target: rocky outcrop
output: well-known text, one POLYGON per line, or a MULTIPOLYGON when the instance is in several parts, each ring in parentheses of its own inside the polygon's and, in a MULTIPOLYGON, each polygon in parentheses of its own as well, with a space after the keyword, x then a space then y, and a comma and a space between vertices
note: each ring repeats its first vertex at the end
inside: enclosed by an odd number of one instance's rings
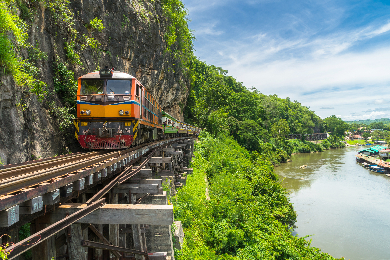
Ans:
MULTIPOLYGON (((105 66, 114 67, 118 70, 134 75, 157 97, 164 110, 182 120, 182 112, 188 95, 189 79, 180 61, 174 58, 173 54, 166 51, 167 47, 164 36, 167 31, 168 23, 163 11, 161 2, 157 0, 123 0, 119 1, 97 0, 73 0, 67 5, 65 1, 57 0, 57 6, 50 5, 51 1, 46 2, 38 1, 27 5, 30 15, 26 20, 30 24, 29 31, 29 43, 46 54, 46 58, 35 58, 34 62, 39 71, 40 79, 47 84, 48 95, 46 100, 40 101, 26 90, 17 86, 11 76, 0 73, 0 157, 3 164, 21 162, 42 157, 47 157, 78 149, 76 144, 72 145, 72 136, 60 131, 58 119, 50 110, 49 102, 54 102, 58 108, 62 106, 61 101, 55 93, 53 85, 56 76, 55 63, 64 63, 68 70, 74 72, 75 79, 84 74, 105 66), (105 28, 100 31, 91 27, 89 22, 96 18, 101 20, 105 28)), ((21 50, 21 55, 26 59, 31 59, 32 54, 25 50, 21 50)))

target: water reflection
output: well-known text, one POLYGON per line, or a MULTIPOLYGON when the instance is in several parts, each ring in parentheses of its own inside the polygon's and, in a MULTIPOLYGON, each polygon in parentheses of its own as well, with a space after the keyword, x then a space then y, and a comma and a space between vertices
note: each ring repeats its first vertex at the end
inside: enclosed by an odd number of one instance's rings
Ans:
POLYGON ((291 162, 275 168, 276 173, 283 179, 282 184, 290 193, 290 199, 298 215, 296 233, 300 236, 313 235, 308 239, 312 239, 312 245, 318 247, 336 257, 344 256, 348 259, 390 259, 390 244, 388 240, 390 236, 390 178, 384 175, 371 172, 356 163, 355 156, 359 148, 349 148, 326 151, 322 153, 304 154, 293 155, 291 162), (301 165, 307 165, 307 169, 300 169, 301 165))

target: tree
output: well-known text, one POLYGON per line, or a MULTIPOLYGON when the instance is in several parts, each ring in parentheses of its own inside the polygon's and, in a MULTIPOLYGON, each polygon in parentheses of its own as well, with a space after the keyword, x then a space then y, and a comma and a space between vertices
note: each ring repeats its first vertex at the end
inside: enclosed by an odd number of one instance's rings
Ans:
POLYGON ((332 134, 333 135, 339 137, 344 137, 345 135, 345 131, 349 130, 348 129, 348 124, 342 120, 343 119, 337 117, 334 115, 331 116, 326 118, 325 117, 324 121, 326 125, 326 130, 332 134))
POLYGON ((366 132, 365 131, 362 135, 365 140, 366 140, 371 136, 370 133, 366 132))

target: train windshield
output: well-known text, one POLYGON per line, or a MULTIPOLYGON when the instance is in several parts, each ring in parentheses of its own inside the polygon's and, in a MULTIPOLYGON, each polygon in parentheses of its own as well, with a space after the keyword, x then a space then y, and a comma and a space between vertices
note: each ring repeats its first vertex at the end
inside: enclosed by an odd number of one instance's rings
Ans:
POLYGON ((120 94, 129 95, 131 90, 131 80, 107 80, 107 94, 120 94))
POLYGON ((98 79, 87 79, 81 81, 81 87, 80 94, 83 95, 102 94, 103 94, 104 82, 104 80, 98 79))

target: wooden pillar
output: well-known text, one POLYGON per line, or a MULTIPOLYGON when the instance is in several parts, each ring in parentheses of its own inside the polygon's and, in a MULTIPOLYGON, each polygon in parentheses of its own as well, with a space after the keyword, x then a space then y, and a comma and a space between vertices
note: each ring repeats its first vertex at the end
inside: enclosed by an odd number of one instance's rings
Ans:
MULTIPOLYGON (((56 259, 56 251, 55 240, 56 236, 53 236, 49 238, 38 244, 31 249, 32 251, 32 260, 51 260, 52 258, 56 259)), ((51 224, 52 223, 48 223, 48 219, 45 215, 35 219, 32 223, 31 221, 30 228, 31 234, 33 234, 45 228, 51 224)))
POLYGON ((120 232, 119 233, 119 239, 118 244, 119 242, 119 247, 127 248, 126 247, 126 233, 120 231, 122 231, 126 229, 126 225, 124 224, 120 224, 119 227, 120 232))
MULTIPOLYGON (((108 239, 110 243, 115 246, 119 246, 119 224, 109 224, 109 237, 108 239)), ((110 204, 118 204, 118 194, 111 192, 110 195, 110 204)))
MULTIPOLYGON (((101 260, 103 259, 103 250, 99 249, 93 249, 95 250, 96 258, 96 259, 101 260)), ((98 224, 97 227, 98 231, 102 234, 103 234, 103 226, 102 224, 98 224)), ((99 240, 97 241, 102 242, 104 241, 100 241, 99 240)))
MULTIPOLYGON (((140 251, 144 252, 144 248, 142 238, 141 229, 140 224, 133 224, 132 227, 133 237, 134 249, 140 251)), ((144 258, 143 256, 137 255, 136 254, 136 259, 143 260, 144 258)))
POLYGON ((81 242, 83 239, 81 224, 72 224, 70 230, 71 234, 70 239, 68 246, 69 260, 87 260, 87 254, 84 247, 81 246, 81 242))

